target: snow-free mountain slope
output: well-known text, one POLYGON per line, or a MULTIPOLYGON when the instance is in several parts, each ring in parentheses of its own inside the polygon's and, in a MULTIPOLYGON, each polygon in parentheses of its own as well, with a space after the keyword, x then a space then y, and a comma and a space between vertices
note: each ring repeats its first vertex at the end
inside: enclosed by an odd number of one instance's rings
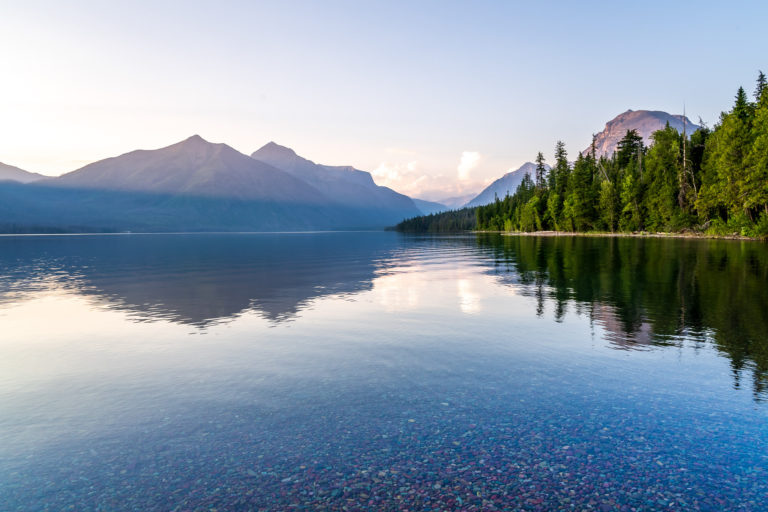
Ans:
POLYGON ((455 196, 446 198, 441 198, 438 202, 448 207, 448 209, 458 209, 463 207, 471 200, 476 197, 477 193, 472 193, 459 196, 455 196))
POLYGON ((90 189, 170 194, 179 196, 214 197, 247 200, 262 200, 316 204, 328 202, 317 189, 289 174, 264 163, 250 158, 227 145, 211 143, 196 135, 183 141, 164 148, 153 150, 136 150, 123 155, 95 162, 63 176, 45 181, 45 185, 90 189))
POLYGON ((45 176, 37 173, 32 173, 21 169, 17 167, 0 162, 0 181, 4 181, 8 180, 23 183, 30 183, 45 178, 45 176))
POLYGON ((357 209, 362 214, 373 220, 378 217, 384 222, 382 226, 421 214, 421 212, 409 197, 398 193, 386 187, 376 185, 370 173, 347 166, 330 166, 317 164, 296 154, 292 149, 270 142, 252 154, 252 158, 277 168, 311 185, 336 204, 357 209))
MULTIPOLYGON (((492 183, 479 194, 465 205, 468 207, 480 206, 494 202, 496 197, 502 200, 505 196, 514 194, 526 174, 530 174, 533 179, 535 177, 536 163, 527 162, 518 169, 507 173, 492 183)), ((547 171, 551 168, 545 164, 547 171)))
POLYGON ((25 184, 8 181, 0 182, 0 230, 69 231, 122 231, 145 232, 180 231, 287 231, 369 229, 383 228, 421 214, 411 199, 384 187, 376 186, 369 174, 354 169, 318 166, 293 154, 293 166, 287 165, 288 172, 243 154, 224 144, 213 144, 196 135, 181 142, 157 150, 139 150, 96 162, 62 176, 25 184))
POLYGON ((421 199, 411 198, 423 215, 427 215, 431 214, 446 211, 451 209, 444 204, 437 202, 429 201, 421 199))
MULTIPOLYGON (((689 135, 701 127, 692 123, 688 118, 681 115, 674 115, 661 111, 637 110, 627 110, 606 123, 605 128, 595 136, 595 151, 597 157, 604 156, 610 157, 616 149, 619 141, 625 136, 628 130, 636 130, 642 138, 646 147, 652 143, 651 136, 655 131, 664 129, 667 123, 682 133, 685 125, 685 131, 689 135)), ((591 145, 581 153, 586 154, 591 151, 591 145)))

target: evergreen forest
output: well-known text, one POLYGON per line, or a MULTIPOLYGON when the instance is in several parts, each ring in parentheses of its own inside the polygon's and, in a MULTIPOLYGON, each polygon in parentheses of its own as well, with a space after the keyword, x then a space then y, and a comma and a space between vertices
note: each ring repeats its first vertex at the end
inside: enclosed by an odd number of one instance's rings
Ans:
POLYGON ((634 130, 628 131, 610 157, 596 157, 594 146, 570 163, 564 142, 557 141, 551 172, 546 172, 544 155, 538 152, 535 176, 526 175, 515 193, 484 206, 405 220, 395 228, 401 231, 435 232, 474 229, 493 231, 638 232, 697 232, 715 235, 734 235, 768 238, 768 86, 765 74, 760 71, 752 100, 742 86, 738 89, 732 109, 722 113, 715 127, 710 129, 701 123, 702 128, 690 134, 680 133, 669 125, 653 134, 650 146, 646 147, 641 136, 634 130))

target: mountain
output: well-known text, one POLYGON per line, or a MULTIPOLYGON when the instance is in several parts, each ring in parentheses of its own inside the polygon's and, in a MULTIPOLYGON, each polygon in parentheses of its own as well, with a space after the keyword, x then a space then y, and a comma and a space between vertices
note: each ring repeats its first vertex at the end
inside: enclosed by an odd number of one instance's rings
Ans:
POLYGON ((140 150, 96 162, 62 176, 24 184, 9 182, 0 183, 0 232, 99 232, 130 231, 151 232, 174 231, 262 231, 339 229, 358 225, 353 212, 334 205, 314 187, 280 170, 251 158, 224 144, 214 144, 195 136, 178 143, 158 150, 140 150))
POLYGON ((318 204, 326 201, 318 191, 305 182, 262 162, 254 160, 225 144, 213 144, 196 135, 183 141, 158 150, 138 150, 119 156, 102 160, 56 178, 45 180, 45 184, 50 186, 130 192, 144 192, 156 194, 172 194, 176 196, 215 197, 243 200, 268 200, 273 201, 318 204))
POLYGON ((411 198, 417 207, 423 215, 427 215, 444 211, 451 210, 448 206, 439 202, 428 201, 423 199, 411 198))
POLYGON ((394 224, 405 218, 423 214, 411 198, 386 187, 376 185, 370 173, 359 170, 349 166, 330 166, 317 164, 296 154, 292 149, 270 142, 252 154, 252 158, 281 170, 319 190, 323 195, 337 205, 356 210, 357 219, 365 225, 381 227, 394 224))
MULTIPOLYGON (((688 118, 681 115, 673 115, 662 111, 634 110, 627 110, 606 123, 605 128, 596 135, 595 143, 596 157, 604 156, 610 157, 616 149, 619 141, 625 136, 628 130, 636 130, 641 135, 646 146, 651 145, 651 134, 658 130, 664 129, 667 123, 682 133, 685 123, 685 131, 689 134, 699 129, 698 125, 693 124, 688 118)), ((581 153, 586 154, 591 151, 591 145, 581 153)))
MULTIPOLYGON (((492 183, 479 194, 463 206, 471 207, 483 205, 494 202, 495 198, 503 199, 507 195, 513 195, 522 181, 526 174, 530 174, 533 179, 535 177, 536 165, 531 162, 527 162, 518 169, 507 173, 492 183)), ((548 172, 551 166, 545 164, 548 172)))
POLYGON ((261 155, 288 169, 284 171, 266 162, 249 157, 224 144, 209 143, 197 135, 176 144, 155 150, 139 150, 96 162, 56 178, 49 178, 26 184, 9 181, 0 182, 0 232, 97 232, 132 231, 136 232, 191 231, 282 231, 372 229, 385 227, 421 213, 411 199, 384 187, 377 187, 369 174, 352 168, 320 166, 296 156, 290 149, 273 146, 261 155), (275 156, 292 153, 293 167, 275 156))
POLYGON ((45 178, 45 176, 37 173, 32 173, 10 165, 4 164, 0 161, 0 181, 4 181, 8 180, 23 183, 28 183, 45 178))
POLYGON ((440 204, 444 204, 450 209, 457 209, 462 207, 477 195, 473 193, 469 194, 441 199, 439 201, 440 204))

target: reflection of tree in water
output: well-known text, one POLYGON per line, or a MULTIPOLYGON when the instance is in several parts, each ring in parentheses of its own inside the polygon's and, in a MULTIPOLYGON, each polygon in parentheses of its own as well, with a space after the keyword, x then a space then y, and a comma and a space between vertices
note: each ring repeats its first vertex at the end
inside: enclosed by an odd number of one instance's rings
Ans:
POLYGON ((736 386, 741 388, 744 371, 751 373, 754 396, 759 400, 768 394, 768 245, 757 242, 710 240, 573 237, 542 237, 478 235, 478 244, 493 255, 496 269, 514 271, 512 279, 537 300, 537 313, 542 315, 545 300, 552 303, 556 320, 561 321, 570 306, 585 313, 605 328, 608 340, 618 348, 639 348, 643 346, 680 346, 686 339, 698 344, 710 342, 730 359, 736 386))

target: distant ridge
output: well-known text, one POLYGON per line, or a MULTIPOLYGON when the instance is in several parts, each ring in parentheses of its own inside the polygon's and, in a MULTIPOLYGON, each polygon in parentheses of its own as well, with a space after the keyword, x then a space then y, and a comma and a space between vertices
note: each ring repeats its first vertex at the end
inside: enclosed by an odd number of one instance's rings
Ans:
POLYGON ((137 150, 115 157, 102 160, 56 178, 45 180, 45 184, 51 186, 137 192, 162 193, 177 195, 203 197, 223 197, 242 200, 253 199, 303 203, 321 203, 325 200, 318 191, 303 181, 262 162, 256 161, 225 144, 210 143, 197 134, 177 143, 157 150, 137 150))
POLYGON ((350 167, 321 166, 300 157, 291 150, 271 143, 258 155, 284 168, 245 155, 225 144, 212 143, 195 135, 175 144, 155 150, 137 150, 93 163, 59 177, 42 179, 26 184, 15 181, 0 181, 0 232, 99 232, 122 231, 146 232, 173 231, 279 231, 380 229, 422 213, 410 198, 374 183, 370 174, 350 167))
POLYGON ((429 201, 421 199, 412 198, 413 201, 422 214, 427 215, 444 211, 450 210, 451 208, 444 204, 439 202, 429 201))
POLYGON ((473 192, 472 194, 468 194, 440 199, 438 202, 445 205, 450 209, 454 209, 461 208, 474 198, 477 194, 473 192))
MULTIPOLYGON (((530 174, 533 179, 537 165, 531 162, 527 162, 516 170, 507 173, 492 183, 475 197, 463 206, 472 207, 493 203, 496 197, 502 199, 508 195, 513 195, 522 181, 526 174, 530 174)), ((550 169, 549 165, 545 164, 547 171, 550 169)))
POLYGON ((4 181, 8 180, 23 183, 30 183, 47 177, 37 173, 28 172, 17 167, 5 164, 0 161, 0 181, 4 181))
POLYGON ((356 169, 350 166, 332 166, 317 164, 296 154, 293 149, 270 142, 251 155, 252 158, 281 170, 309 184, 334 203, 346 207, 355 209, 360 219, 370 225, 385 226, 398 222, 404 218, 415 216, 423 213, 411 198, 386 187, 376 185, 370 173, 356 169))
MULTIPOLYGON (((692 123, 688 118, 681 115, 674 115, 661 111, 637 110, 627 110, 606 123, 605 128, 595 136, 595 151, 598 158, 602 156, 610 157, 616 149, 619 141, 625 136, 628 130, 636 130, 643 139, 645 146, 651 145, 651 136, 655 131, 663 129, 668 122, 671 127, 682 133, 685 124, 687 134, 691 134, 701 127, 692 123)), ((591 145, 581 153, 585 155, 591 151, 591 145)))

